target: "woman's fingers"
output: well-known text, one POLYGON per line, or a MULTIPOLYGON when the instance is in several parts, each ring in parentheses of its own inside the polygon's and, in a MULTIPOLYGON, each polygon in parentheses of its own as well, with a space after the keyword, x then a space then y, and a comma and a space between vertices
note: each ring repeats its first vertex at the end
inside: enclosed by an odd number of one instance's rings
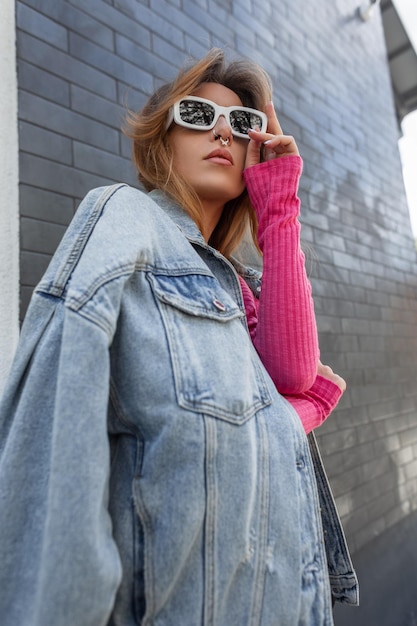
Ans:
POLYGON ((269 133, 264 133, 254 130, 249 130, 249 137, 256 142, 264 145, 264 159, 266 160, 287 155, 299 155, 299 151, 296 142, 292 136, 280 134, 276 135, 273 135, 269 133))
POLYGON ((288 155, 299 155, 298 147, 293 137, 288 135, 284 135, 275 111, 272 100, 266 105, 265 110, 268 121, 266 132, 260 132, 258 128, 249 130, 249 135, 250 139, 247 152, 245 167, 249 167, 258 164, 261 160, 261 148, 263 144, 263 160, 267 161, 271 159, 277 158, 288 155))
POLYGON ((247 150, 246 155, 245 165, 245 169, 252 166, 257 165, 261 160, 261 150, 262 142, 251 138, 249 141, 247 150))
POLYGON ((283 135, 283 132, 276 114, 273 102, 272 101, 266 104, 265 111, 268 121, 267 127, 267 131, 273 135, 283 135))
POLYGON ((249 136, 256 141, 263 143, 265 147, 264 152, 264 159, 267 160, 285 155, 300 155, 294 137, 284 134, 276 114, 273 102, 266 104, 265 111, 268 120, 266 133, 260 133, 258 128, 253 131, 249 131, 249 136))
POLYGON ((266 149, 265 154, 265 159, 268 160, 268 158, 275 158, 276 156, 291 155, 299 155, 297 144, 292 136, 284 135, 277 135, 263 142, 266 149))
POLYGON ((346 381, 341 377, 333 372, 332 368, 327 365, 323 365, 320 360, 318 363, 318 375, 319 375, 333 382, 344 392, 346 389, 346 381))

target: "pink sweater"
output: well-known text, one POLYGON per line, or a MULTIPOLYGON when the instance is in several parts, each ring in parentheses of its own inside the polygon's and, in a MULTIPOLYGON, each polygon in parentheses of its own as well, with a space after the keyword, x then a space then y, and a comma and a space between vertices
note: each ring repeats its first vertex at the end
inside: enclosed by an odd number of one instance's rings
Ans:
POLYGON ((297 196, 298 184, 302 169, 302 159, 297 156, 284 156, 246 169, 243 174, 251 201, 258 219, 258 240, 263 256, 262 289, 258 300, 242 278, 241 283, 250 334, 262 361, 280 393, 293 405, 299 415, 307 433, 323 423, 340 399, 342 392, 335 383, 317 374, 319 355, 318 337, 310 283, 306 275, 304 254, 300 247, 300 224, 298 219, 300 207, 300 202, 297 196))

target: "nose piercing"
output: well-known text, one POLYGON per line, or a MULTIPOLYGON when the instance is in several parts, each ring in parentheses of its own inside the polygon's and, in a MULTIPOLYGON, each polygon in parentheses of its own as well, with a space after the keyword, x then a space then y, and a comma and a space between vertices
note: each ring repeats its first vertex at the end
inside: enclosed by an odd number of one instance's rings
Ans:
POLYGON ((212 131, 214 136, 216 140, 219 139, 222 146, 228 146, 230 141, 230 139, 229 137, 225 139, 222 138, 221 135, 217 134, 214 129, 212 131))

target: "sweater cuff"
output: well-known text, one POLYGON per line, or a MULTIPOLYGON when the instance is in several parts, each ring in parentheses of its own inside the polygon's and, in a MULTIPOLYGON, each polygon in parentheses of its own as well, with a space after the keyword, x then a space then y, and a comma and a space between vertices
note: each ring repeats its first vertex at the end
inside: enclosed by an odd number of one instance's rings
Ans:
POLYGON ((287 399, 299 415, 305 431, 307 434, 316 428, 320 426, 336 407, 343 393, 339 386, 328 379, 318 375, 315 380, 311 388, 305 392, 295 395, 290 395, 286 396, 287 399))
POLYGON ((315 381, 310 389, 310 391, 321 398, 323 405, 327 407, 328 412, 326 417, 331 413, 338 403, 343 393, 339 386, 332 381, 318 374, 315 381))
POLYGON ((286 156, 266 161, 250 167, 243 171, 243 177, 253 206, 259 218, 265 204, 265 200, 269 198, 273 195, 275 205, 285 204, 285 201, 294 197, 297 193, 299 180, 302 172, 303 161, 301 157, 297 155, 286 155, 286 156))

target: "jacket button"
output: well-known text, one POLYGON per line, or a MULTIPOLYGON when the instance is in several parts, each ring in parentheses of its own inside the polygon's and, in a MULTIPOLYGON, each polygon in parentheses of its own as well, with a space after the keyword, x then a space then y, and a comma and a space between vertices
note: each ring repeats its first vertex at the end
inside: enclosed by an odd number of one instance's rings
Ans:
POLYGON ((223 312, 226 311, 226 307, 222 302, 215 298, 213 301, 214 306, 219 310, 223 312))

